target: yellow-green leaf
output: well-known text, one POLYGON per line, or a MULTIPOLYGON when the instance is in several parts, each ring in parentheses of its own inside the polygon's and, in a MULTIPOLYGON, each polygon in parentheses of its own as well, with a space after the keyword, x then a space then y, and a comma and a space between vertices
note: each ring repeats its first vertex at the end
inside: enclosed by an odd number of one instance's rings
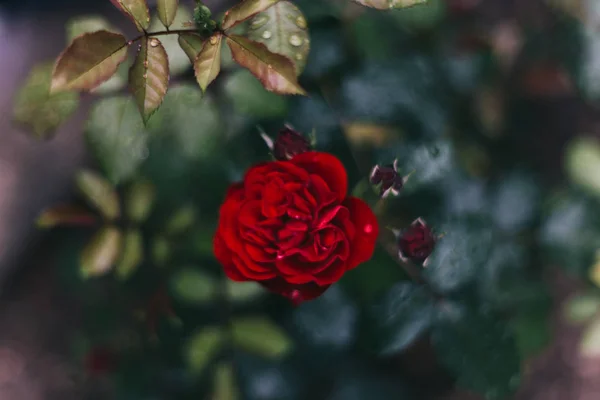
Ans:
POLYGON ((193 374, 200 375, 209 363, 221 350, 223 346, 225 337, 220 327, 208 327, 203 329, 191 337, 187 343, 186 352, 187 364, 193 374))
POLYGON ((72 116, 79 106, 79 94, 71 92, 66 92, 51 94, 50 89, 53 67, 53 63, 44 63, 33 68, 24 84, 19 90, 16 95, 13 104, 13 121, 29 130, 39 139, 44 139, 50 136, 65 121, 72 116))
POLYGON ((222 35, 218 33, 211 37, 204 45, 202 49, 198 54, 194 62, 194 68, 197 81, 203 92, 207 89, 208 85, 217 77, 220 71, 222 35))
POLYGON ((155 264, 161 267, 164 266, 169 259, 171 255, 171 245, 169 241, 165 238, 161 236, 157 236, 159 237, 154 238, 152 245, 152 259, 155 264))
MULTIPOLYGON (((170 72, 171 76, 177 76, 189 70, 191 66, 189 58, 181 47, 178 41, 178 35, 174 34, 166 35, 160 37, 162 44, 168 55, 170 72)), ((184 29, 188 29, 187 24, 193 20, 193 16, 188 7, 182 4, 178 8, 177 13, 173 22, 170 27, 171 31, 184 29)), ((152 21, 149 31, 150 32, 160 31, 164 29, 162 23, 158 17, 154 17, 152 21)))
POLYGON ((291 60, 295 65, 298 76, 305 67, 310 49, 310 41, 307 26, 307 22, 303 14, 298 7, 289 1, 279 1, 278 3, 253 17, 250 21, 249 27, 248 38, 257 42, 265 44, 271 52, 285 56, 291 60))
POLYGON ((216 368, 214 379, 212 400, 236 400, 240 399, 240 393, 236 381, 233 367, 230 363, 222 362, 216 368))
POLYGON ((270 52, 264 44, 255 42, 239 35, 232 35, 227 37, 227 42, 232 52, 232 56, 237 63, 246 68, 259 79, 265 88, 270 91, 280 94, 297 94, 306 95, 305 91, 299 84, 297 80, 295 67, 291 60, 284 56, 270 52))
POLYGON ((51 87, 51 93, 70 90, 91 90, 111 77, 116 71, 118 66, 126 59, 128 45, 126 39, 123 35, 103 30, 84 34, 75 39, 72 43, 58 58, 53 73, 51 87))
POLYGON ((96 222, 97 218, 87 208, 71 205, 58 205, 44 210, 39 216, 37 220, 37 226, 40 228, 51 228, 60 225, 64 225, 85 226, 90 225, 96 222))
POLYGON ((164 26, 168 28, 173 22, 177 13, 179 2, 178 0, 157 0, 157 7, 159 19, 160 19, 164 26))
POLYGON ((244 0, 239 3, 226 12, 223 19, 222 26, 222 30, 228 30, 240 23, 250 18, 277 3, 280 0, 244 0))
POLYGON ((150 15, 146 0, 110 0, 112 4, 116 7, 133 21, 139 31, 143 31, 148 29, 150 22, 150 15))
POLYGON ((184 232, 190 228, 194 223, 196 219, 196 209, 191 205, 186 205, 177 210, 171 217, 167 222, 165 230, 168 235, 176 235, 184 232))
POLYGON ((110 220, 117 219, 120 215, 120 208, 118 195, 111 184, 105 179, 99 175, 91 171, 83 170, 78 173, 76 177, 76 183, 78 188, 92 206, 99 210, 101 214, 110 220))
POLYGON ((198 34, 190 33, 179 34, 178 41, 181 48, 186 54, 190 60, 191 64, 195 62, 196 58, 202 49, 203 49, 204 41, 198 34))
POLYGON ((577 137, 570 142, 567 148, 565 156, 565 163, 568 175, 572 182, 580 186, 593 195, 600 196, 600 141, 592 137, 577 137))
POLYGON ((244 350, 271 359, 279 359, 285 356, 291 349, 293 345, 292 341, 282 329, 271 321, 263 317, 242 317, 232 321, 232 328, 233 338, 235 345, 244 350))
POLYGON ((589 324, 585 329, 582 336, 579 349, 580 353, 583 357, 590 358, 596 358, 600 356, 600 318, 597 318, 589 324))
POLYGON ((144 121, 146 122, 150 117, 161 105, 168 89, 169 79, 169 63, 167 54, 159 39, 152 37, 145 37, 140 45, 138 54, 135 61, 130 70, 129 79, 130 87, 144 121))
POLYGON ((116 273, 120 279, 125 280, 129 278, 136 270, 143 261, 144 255, 143 239, 140 230, 131 230, 126 233, 123 242, 123 250, 119 261, 116 268, 116 273))
POLYGON ((266 294, 266 290, 262 286, 256 282, 249 281, 245 282, 238 282, 230 280, 227 280, 227 292, 229 297, 232 302, 239 303, 245 303, 256 299, 266 294))
POLYGON ((365 6, 382 10, 397 8, 401 8, 408 7, 424 3, 429 0, 353 0, 360 4, 365 6))
POLYGON ((127 191, 125 203, 126 211, 126 216, 133 222, 140 223, 146 220, 152 208, 156 194, 155 186, 150 181, 144 180, 138 180, 131 185, 127 191))
POLYGON ((174 274, 170 281, 170 287, 175 297, 183 302, 194 305, 200 305, 208 303, 216 299, 219 295, 218 284, 214 278, 201 272, 197 267, 187 267, 174 274))
POLYGON ((111 226, 107 226, 98 231, 92 239, 82 251, 80 262, 80 271, 83 277, 89 277, 102 276, 111 270, 120 255, 122 244, 122 235, 118 228, 111 226))

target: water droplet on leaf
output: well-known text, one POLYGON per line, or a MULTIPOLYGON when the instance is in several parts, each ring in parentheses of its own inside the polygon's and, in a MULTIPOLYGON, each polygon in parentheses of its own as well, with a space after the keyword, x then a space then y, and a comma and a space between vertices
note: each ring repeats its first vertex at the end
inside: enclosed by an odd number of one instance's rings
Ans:
POLYGON ((155 47, 159 46, 160 42, 158 39, 154 38, 153 37, 150 41, 150 45, 151 47, 155 47))
POLYGON ((266 15, 261 15, 252 20, 251 24, 251 28, 254 29, 256 29, 262 26, 268 21, 269 17, 266 15))
POLYGON ((271 38, 272 36, 272 32, 267 30, 263 32, 262 37, 262 38, 267 39, 271 38))
POLYGON ((290 36, 289 40, 290 44, 297 47, 302 45, 303 41, 303 39, 299 36, 295 34, 291 36, 290 36))
POLYGON ((302 29, 304 29, 307 27, 307 23, 305 18, 302 16, 298 16, 295 21, 296 25, 302 29))
POLYGON ((216 45, 218 41, 217 37, 215 36, 211 36, 210 40, 209 40, 211 45, 216 45))

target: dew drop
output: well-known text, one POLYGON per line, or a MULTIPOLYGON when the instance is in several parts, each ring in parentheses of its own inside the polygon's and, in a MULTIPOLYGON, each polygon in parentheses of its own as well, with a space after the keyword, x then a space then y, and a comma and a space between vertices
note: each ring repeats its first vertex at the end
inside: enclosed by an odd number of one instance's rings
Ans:
POLYGON ((295 21, 296 25, 302 29, 304 29, 307 27, 307 23, 305 18, 302 16, 298 16, 295 21))
POLYGON ((259 28, 265 24, 266 24, 269 18, 268 16, 264 15, 260 16, 259 16, 253 19, 250 25, 251 25, 251 29, 255 29, 259 28))
POLYGON ((155 47, 159 46, 160 42, 158 39, 154 38, 153 37, 150 41, 150 45, 151 47, 155 47))
POLYGON ((289 42, 290 44, 296 47, 301 46, 303 42, 303 39, 299 36, 295 34, 291 36, 290 35, 289 42))
POLYGON ((218 41, 218 40, 216 36, 211 36, 209 41, 210 41, 211 46, 212 45, 216 45, 218 41))
POLYGON ((295 56, 296 60, 300 61, 304 58, 302 54, 300 53, 296 53, 295 56))
POLYGON ((267 30, 263 32, 262 37, 264 39, 268 39, 272 37, 272 32, 267 30))

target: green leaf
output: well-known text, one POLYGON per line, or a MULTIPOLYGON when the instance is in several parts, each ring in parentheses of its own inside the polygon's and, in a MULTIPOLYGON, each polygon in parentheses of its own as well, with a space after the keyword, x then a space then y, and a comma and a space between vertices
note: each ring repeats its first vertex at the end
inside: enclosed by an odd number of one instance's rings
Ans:
POLYGON ((587 322, 600 312, 600 296, 595 293, 589 292, 585 293, 579 294, 570 298, 565 302, 563 311, 566 318, 570 323, 579 324, 587 322))
POLYGON ((583 356, 587 358, 594 358, 600 356, 600 318, 596 318, 593 322, 586 327, 583 333, 579 348, 579 353, 583 356))
MULTIPOLYGON (((170 73, 174 77, 182 74, 190 69, 191 67, 190 61, 185 51, 180 46, 177 34, 161 36, 162 44, 166 51, 168 56, 170 73)), ((186 27, 193 18, 192 14, 186 6, 180 4, 177 11, 175 18, 170 28, 171 30, 190 29, 186 27)), ((159 31, 164 30, 162 22, 158 18, 154 18, 149 29, 149 32, 159 31)))
POLYGON ((157 3, 158 16, 160 20, 167 29, 173 22, 177 13, 178 6, 179 4, 179 0, 158 0, 157 3))
POLYGON ((86 15, 84 16, 80 16, 70 19, 66 24, 66 33, 67 45, 69 45, 78 37, 86 33, 90 33, 102 30, 117 33, 122 33, 114 27, 101 15, 86 15))
POLYGON ((266 89, 275 93, 282 94, 295 94, 306 95, 305 91, 297 82, 295 67, 291 60, 283 56, 270 52, 264 44, 255 42, 239 35, 231 35, 227 37, 227 43, 231 50, 234 60, 249 71, 258 78, 266 89))
POLYGON ((262 286, 256 282, 249 281, 247 282, 238 282, 230 280, 227 280, 227 292, 231 302, 237 303, 244 304, 251 301, 261 297, 266 294, 266 290, 262 286))
POLYGON ((117 184, 132 177, 137 172, 138 168, 147 156, 148 150, 147 146, 148 136, 134 100, 129 97, 121 96, 99 100, 92 108, 85 132, 86 138, 91 150, 95 155, 106 175, 113 184, 117 184))
POLYGON ((403 8, 395 10, 390 13, 399 23, 404 29, 414 29, 418 30, 425 29, 430 29, 440 23, 440 21, 444 18, 446 10, 446 1, 442 0, 424 0, 417 4, 413 7, 403 8))
POLYGON ((202 305, 213 301, 218 297, 219 293, 218 283, 211 277, 203 273, 196 267, 186 267, 174 274, 170 281, 170 287, 175 297, 182 302, 194 305, 202 305))
POLYGON ((225 338, 220 327, 207 327, 194 334, 187 342, 186 347, 186 356, 188 367, 194 375, 201 375, 207 366, 211 361, 222 349, 225 342, 225 338))
POLYGON ((58 58, 53 73, 50 93, 72 90, 92 90, 111 77, 116 71, 118 66, 126 59, 128 46, 127 40, 123 35, 103 30, 84 34, 75 39, 72 43, 58 58))
POLYGON ((196 79, 203 92, 205 92, 209 84, 217 77, 220 71, 222 36, 219 32, 211 37, 205 43, 202 49, 198 54, 194 61, 194 68, 196 79))
POLYGON ((112 4, 116 7, 133 21, 139 31, 144 31, 148 29, 150 22, 150 15, 146 0, 110 0, 112 4))
POLYGON ((44 210, 37 219, 37 227, 47 229, 60 225, 85 226, 93 225, 97 221, 97 217, 86 208, 70 205, 58 205, 44 210))
POLYGON ((570 180, 590 193, 596 196, 600 196, 600 141, 591 137, 579 137, 572 140, 566 151, 566 167, 570 180))
POLYGON ((116 262, 120 254, 122 245, 122 234, 118 228, 111 226, 106 226, 99 230, 83 250, 80 259, 80 272, 84 278, 95 277, 104 275, 110 271, 116 262))
POLYGON ((241 398, 235 376, 233 366, 229 363, 222 362, 216 368, 213 385, 213 391, 212 400, 237 400, 241 398))
POLYGON ((424 3, 429 0, 353 0, 356 2, 364 6, 365 6, 381 10, 386 10, 396 8, 410 7, 415 5, 424 3))
POLYGON ((169 62, 167 54, 161 43, 157 38, 151 37, 146 37, 142 41, 135 61, 130 70, 129 77, 130 88, 132 92, 144 121, 147 121, 154 112, 160 107, 167 92, 169 81, 169 62))
POLYGON ((267 9, 278 2, 280 0, 243 0, 226 12, 223 21, 221 25, 222 29, 226 31, 232 28, 242 22, 267 9))
POLYGON ((70 92, 66 92, 51 94, 50 87, 53 67, 52 63, 44 63, 33 68, 28 77, 24 85, 20 88, 15 97, 13 108, 13 118, 14 122, 24 126, 32 131, 37 138, 42 139, 49 137, 62 123, 72 116, 79 106, 79 98, 78 94, 70 92))
POLYGON ((383 355, 392 355, 400 352, 409 346, 432 325, 434 314, 434 299, 429 291, 424 287, 408 282, 404 282, 394 285, 385 295, 381 303, 372 308, 370 317, 375 326, 373 339, 377 340, 379 352, 383 355))
POLYGON ((439 318, 435 324, 432 336, 432 341, 440 362, 457 377, 457 386, 480 393, 490 400, 507 398, 518 388, 520 381, 520 359, 515 340, 506 323, 495 316, 488 315, 474 310, 464 310, 460 313, 446 313, 443 308, 439 318))
POLYGON ((200 35, 193 33, 183 33, 178 36, 178 42, 181 48, 186 54, 193 65, 198 55, 202 50, 205 42, 200 35))
POLYGON ((239 69, 229 74, 224 85, 224 91, 235 110, 242 114, 258 118, 270 118, 285 117, 288 110, 288 100, 285 96, 280 96, 266 90, 262 85, 249 71, 239 69))
POLYGON ((126 215, 132 222, 139 223, 144 222, 148 217, 152 209, 156 195, 156 190, 153 184, 147 180, 137 180, 128 188, 125 201, 126 215))
POLYGON ((165 228, 165 233, 169 235, 175 235, 180 234, 186 231, 193 226, 197 216, 195 207, 191 204, 182 207, 177 210, 168 221, 165 228))
POLYGON ((151 249, 153 262, 160 267, 164 266, 169 259, 171 255, 171 245, 169 241, 165 238, 160 235, 153 240, 151 249))
POLYGON ((290 351, 293 345, 292 341, 282 329, 269 320, 263 317, 240 317, 232 321, 232 331, 234 344, 247 352, 256 354, 269 359, 281 359, 290 351))
POLYGON ((528 309, 519 309, 516 316, 511 320, 511 324, 522 361, 527 361, 532 357, 536 356, 546 348, 551 341, 551 327, 549 315, 550 307, 542 308, 538 306, 528 309))
POLYGON ((288 1, 280 1, 254 17, 250 21, 248 34, 248 38, 258 43, 262 43, 273 53, 282 55, 293 61, 298 76, 304 70, 310 49, 310 41, 305 17, 297 6, 288 1))
POLYGON ((92 171, 84 170, 77 173, 76 178, 76 183, 79 190, 85 197, 88 203, 97 209, 105 217, 110 220, 114 220, 120 217, 121 212, 120 207, 119 198, 113 186, 104 178, 92 171))
POLYGON ((120 259, 116 267, 116 273, 121 280, 126 280, 134 273, 143 261, 144 255, 144 248, 142 235, 139 230, 131 230, 126 232, 123 243, 123 251, 120 259))

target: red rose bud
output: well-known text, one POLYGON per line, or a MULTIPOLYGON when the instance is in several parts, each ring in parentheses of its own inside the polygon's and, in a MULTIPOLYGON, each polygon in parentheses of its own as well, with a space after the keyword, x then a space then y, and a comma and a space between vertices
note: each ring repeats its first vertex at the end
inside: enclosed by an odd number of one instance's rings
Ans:
POLYGON ((219 212, 219 221, 213 244, 214 253, 229 278, 235 281, 257 281, 269 290, 285 297, 297 304, 316 298, 346 273, 372 257, 379 231, 377 220, 371 209, 364 201, 348 195, 347 173, 341 161, 331 154, 310 151, 297 155, 288 161, 273 161, 256 165, 245 174, 244 181, 233 185, 227 193, 219 212))
POLYGON ((297 155, 311 150, 312 146, 310 141, 300 133, 296 131, 287 124, 284 129, 280 130, 275 141, 274 141, 264 133, 260 133, 267 144, 276 160, 284 161, 292 158, 297 155))
POLYGON ((401 259, 405 260, 407 259, 417 263, 425 265, 427 259, 435 248, 436 238, 431 230, 421 218, 419 218, 413 222, 409 228, 399 234, 398 244, 399 248, 399 255, 401 259))
POLYGON ((376 165, 372 170, 370 176, 370 183, 376 186, 380 184, 380 196, 383 198, 387 197, 390 193, 397 196, 407 180, 408 180, 408 176, 404 177, 400 176, 398 172, 397 160, 395 160, 393 165, 382 166, 376 165))
POLYGON ((106 348, 101 347, 97 347, 92 349, 85 357, 84 362, 84 366, 87 372, 93 375, 103 375, 111 372, 115 370, 117 363, 117 358, 115 354, 110 350, 106 348))

